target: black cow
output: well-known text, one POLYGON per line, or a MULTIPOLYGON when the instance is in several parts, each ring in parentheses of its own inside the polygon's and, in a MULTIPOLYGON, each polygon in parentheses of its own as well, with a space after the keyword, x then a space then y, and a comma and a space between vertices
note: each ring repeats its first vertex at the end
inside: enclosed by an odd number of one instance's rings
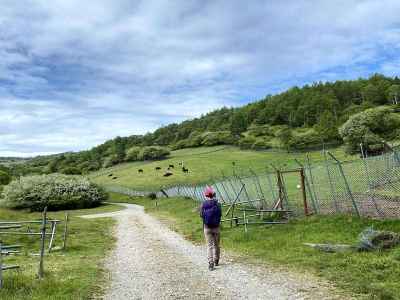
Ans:
POLYGON ((157 170, 161 170, 161 167, 158 166, 154 169, 157 170))
POLYGON ((168 168, 174 168, 174 165, 172 164, 170 164, 168 168))
POLYGON ((174 174, 170 172, 167 172, 162 176, 167 177, 171 176, 174 174))
POLYGON ((139 169, 138 172, 139 173, 143 173, 144 172, 143 169, 139 169))
POLYGON ((111 177, 114 175, 112 174, 107 175, 110 177, 111 177))
POLYGON ((119 177, 113 177, 112 179, 114 180, 118 178, 119 177))
POLYGON ((189 171, 190 170, 184 167, 182 167, 182 170, 184 173, 188 173, 189 171))

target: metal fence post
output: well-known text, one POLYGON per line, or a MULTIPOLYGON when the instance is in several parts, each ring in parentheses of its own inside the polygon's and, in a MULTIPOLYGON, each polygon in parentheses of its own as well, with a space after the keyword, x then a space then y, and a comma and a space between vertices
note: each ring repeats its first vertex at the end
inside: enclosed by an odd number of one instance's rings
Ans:
POLYGON ((371 191, 373 190, 373 185, 371 179, 369 167, 367 158, 364 151, 363 145, 364 144, 360 143, 360 148, 362 156, 363 166, 364 164, 364 169, 366 174, 368 185, 368 189, 369 196, 374 205, 377 212, 380 216, 383 216, 384 215, 382 211, 379 208, 376 202, 375 197, 374 195, 371 195, 371 191))
POLYGON ((309 176, 310 180, 309 181, 307 180, 309 187, 311 191, 311 194, 313 194, 314 200, 314 204, 315 204, 318 211, 319 213, 320 211, 320 205, 319 200, 317 196, 317 194, 315 190, 314 180, 312 172, 311 162, 308 154, 306 155, 307 159, 307 167, 309 172, 309 176))
POLYGON ((350 188, 349 184, 345 175, 340 161, 336 159, 336 157, 332 154, 329 152, 327 153, 337 162, 339 169, 339 170, 344 181, 347 192, 352 202, 353 206, 354 209, 358 217, 360 217, 360 213, 350 188))
POLYGON ((325 165, 329 182, 331 193, 331 199, 333 200, 336 211, 337 214, 339 211, 338 205, 337 202, 335 195, 335 191, 333 185, 333 183, 329 169, 328 160, 326 155, 326 151, 325 150, 323 151, 325 160, 325 165))

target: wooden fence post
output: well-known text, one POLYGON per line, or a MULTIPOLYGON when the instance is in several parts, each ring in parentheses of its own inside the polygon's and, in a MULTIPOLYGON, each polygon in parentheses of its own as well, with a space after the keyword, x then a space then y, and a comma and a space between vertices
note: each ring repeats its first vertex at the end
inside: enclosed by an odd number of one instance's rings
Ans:
POLYGON ((308 206, 307 201, 306 191, 305 186, 305 179, 304 168, 302 168, 300 169, 301 181, 301 185, 302 195, 303 199, 304 207, 305 216, 308 216, 309 214, 308 206))

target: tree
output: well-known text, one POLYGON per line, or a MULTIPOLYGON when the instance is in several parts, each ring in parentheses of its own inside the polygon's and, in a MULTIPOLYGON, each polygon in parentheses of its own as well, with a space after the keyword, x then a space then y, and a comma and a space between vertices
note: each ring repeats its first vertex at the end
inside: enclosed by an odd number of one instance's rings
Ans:
POLYGON ((138 159, 139 154, 141 150, 141 147, 135 146, 130 148, 127 151, 125 159, 127 161, 137 161, 138 159))
POLYGON ((377 86, 371 83, 369 83, 363 88, 362 89, 361 94, 362 92, 363 99, 366 103, 367 102, 373 103, 378 105, 385 104, 386 100, 386 98, 384 92, 377 86))
POLYGON ((322 142, 323 141, 327 141, 338 140, 339 136, 337 124, 337 122, 332 112, 328 111, 324 111, 326 112, 322 113, 319 119, 317 124, 314 127, 322 142))
POLYGON ((362 143, 367 150, 372 146, 381 143, 382 140, 388 138, 393 138, 393 133, 400 128, 400 119, 399 115, 395 114, 391 108, 387 107, 379 107, 366 110, 350 117, 349 120, 340 127, 339 132, 344 141, 348 147, 349 152, 357 152, 359 149, 359 145, 362 143))
POLYGON ((396 104, 397 105, 400 101, 400 85, 398 84, 394 84, 390 86, 387 91, 388 99, 392 104, 396 104))
POLYGON ((279 139, 283 148, 286 148, 289 152, 291 143, 292 136, 292 133, 290 129, 291 128, 285 127, 278 131, 276 135, 279 139))
POLYGON ((143 147, 138 155, 138 159, 141 160, 159 160, 164 158, 170 154, 170 153, 169 149, 165 147, 153 146, 149 146, 147 147, 143 147))
POLYGON ((0 185, 6 185, 10 183, 11 179, 11 177, 7 172, 0 170, 0 185))
POLYGON ((237 110, 233 115, 231 121, 230 132, 231 130, 232 135, 237 136, 239 136, 242 132, 246 131, 248 124, 247 117, 245 113, 241 110, 237 110))

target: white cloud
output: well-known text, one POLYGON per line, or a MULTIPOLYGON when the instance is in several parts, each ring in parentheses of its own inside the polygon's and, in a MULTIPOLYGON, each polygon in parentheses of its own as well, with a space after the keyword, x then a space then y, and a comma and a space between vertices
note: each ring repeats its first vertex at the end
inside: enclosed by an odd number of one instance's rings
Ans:
POLYGON ((395 75, 399 63, 400 33, 398 18, 400 2, 395 0, 335 1, 193 1, 129 1, 25 0, 16 1, 6 0, 0 3, 0 156, 9 153, 42 153, 84 149, 117 135, 126 135, 146 132, 166 123, 194 117, 223 105, 234 105, 259 98, 270 92, 280 90, 292 84, 301 84, 315 79, 330 80, 355 77, 377 71, 395 75))

